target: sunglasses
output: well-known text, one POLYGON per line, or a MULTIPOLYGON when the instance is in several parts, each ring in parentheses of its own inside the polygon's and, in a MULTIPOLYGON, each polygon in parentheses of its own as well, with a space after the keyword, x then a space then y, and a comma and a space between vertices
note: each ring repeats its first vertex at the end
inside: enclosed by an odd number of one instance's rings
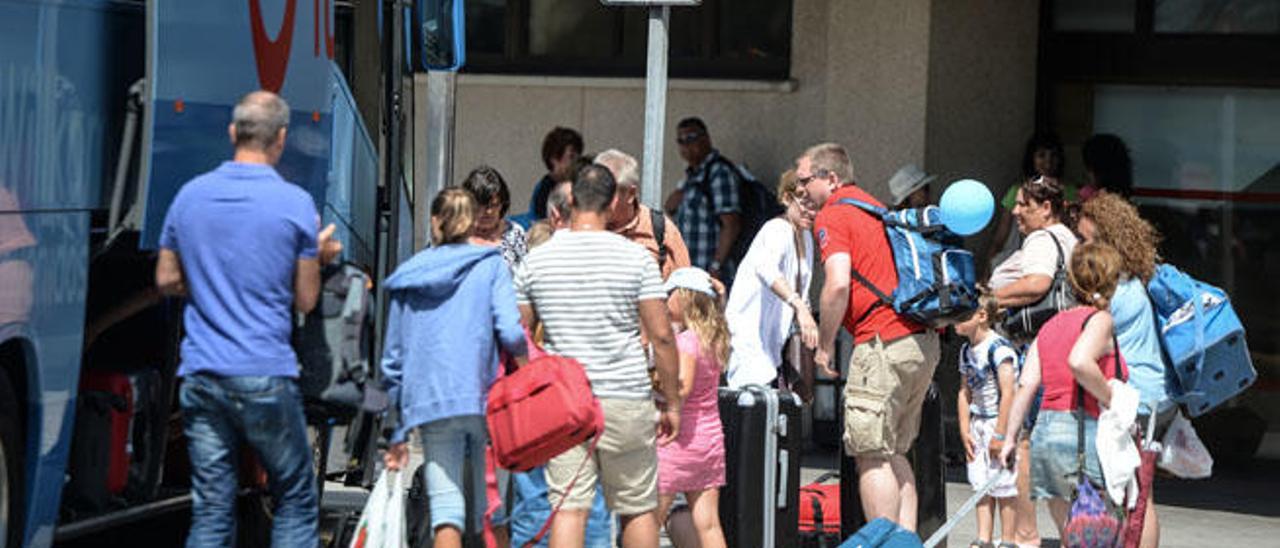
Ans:
POLYGON ((695 143, 703 137, 703 134, 699 133, 688 133, 686 134, 677 136, 676 142, 681 145, 687 145, 695 143))

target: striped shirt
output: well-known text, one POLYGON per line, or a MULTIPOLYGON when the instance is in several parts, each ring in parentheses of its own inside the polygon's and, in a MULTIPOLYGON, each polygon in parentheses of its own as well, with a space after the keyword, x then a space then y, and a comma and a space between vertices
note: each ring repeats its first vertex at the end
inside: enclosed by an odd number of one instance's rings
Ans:
POLYGON ((600 398, 641 399, 652 397, 646 357, 640 335, 639 300, 666 299, 662 280, 655 260, 645 248, 611 232, 561 230, 548 242, 530 251, 514 272, 518 304, 532 306, 543 323, 545 333, 544 346, 548 352, 574 358, 583 364, 595 394, 600 398))

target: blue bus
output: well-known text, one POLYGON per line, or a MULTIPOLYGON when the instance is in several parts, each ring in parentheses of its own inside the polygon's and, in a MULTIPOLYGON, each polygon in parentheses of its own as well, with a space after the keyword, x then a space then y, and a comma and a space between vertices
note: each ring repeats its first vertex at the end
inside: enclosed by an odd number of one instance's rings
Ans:
MULTIPOLYGON (((364 116, 351 92, 352 27, 383 24, 358 18, 350 2, 336 8, 333 0, 255 0, 232 2, 165 0, 0 0, 0 542, 5 546, 42 546, 185 504, 187 464, 175 399, 181 301, 153 296, 154 247, 166 209, 181 184, 231 155, 226 130, 232 105, 242 94, 260 87, 279 92, 293 109, 287 148, 278 170, 311 193, 326 223, 336 223, 347 261, 381 274, 410 242, 397 242, 413 211, 400 177, 384 183, 391 161, 382 162, 364 117, 389 111, 388 101, 373 101, 364 116), (102 464, 106 450, 94 442, 102 434, 89 418, 104 411, 129 420, 108 423, 112 429, 122 428, 127 440, 125 463, 102 464), (131 382, 128 401, 95 398, 104 371, 131 382)), ((387 81, 379 68, 364 86, 376 98, 387 81)), ((372 435, 350 446, 358 458, 370 454, 372 435)), ((400 48, 379 46, 379 51, 358 61, 383 66, 380 56, 400 48)), ((382 43, 400 44, 404 38, 383 34, 382 43)), ((387 135, 383 142, 401 143, 399 135, 387 135)), ((400 25, 383 25, 394 35, 400 25)), ((396 148, 380 156, 398 157, 396 148)))

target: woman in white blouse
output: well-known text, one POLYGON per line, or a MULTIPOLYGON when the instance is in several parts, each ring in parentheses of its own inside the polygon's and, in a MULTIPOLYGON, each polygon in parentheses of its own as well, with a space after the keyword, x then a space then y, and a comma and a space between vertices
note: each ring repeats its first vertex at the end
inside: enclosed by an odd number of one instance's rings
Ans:
POLYGON ((796 322, 804 345, 810 349, 816 347, 818 335, 817 326, 810 310, 807 297, 812 277, 813 241, 811 230, 815 211, 796 194, 798 184, 793 170, 783 174, 778 189, 779 199, 786 208, 784 215, 768 221, 761 227, 738 268, 726 308, 726 314, 731 334, 731 353, 727 369, 728 384, 734 388, 750 384, 768 385, 775 379, 782 361, 783 348, 796 322))

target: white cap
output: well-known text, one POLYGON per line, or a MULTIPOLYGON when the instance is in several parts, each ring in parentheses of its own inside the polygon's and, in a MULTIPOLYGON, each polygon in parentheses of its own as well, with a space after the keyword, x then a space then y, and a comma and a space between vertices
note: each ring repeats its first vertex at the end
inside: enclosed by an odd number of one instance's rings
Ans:
POLYGON ((717 296, 712 284, 710 275, 705 271, 696 267, 683 267, 672 272, 665 283, 665 289, 668 294, 678 288, 682 288, 687 289, 705 294, 714 298, 717 296))

